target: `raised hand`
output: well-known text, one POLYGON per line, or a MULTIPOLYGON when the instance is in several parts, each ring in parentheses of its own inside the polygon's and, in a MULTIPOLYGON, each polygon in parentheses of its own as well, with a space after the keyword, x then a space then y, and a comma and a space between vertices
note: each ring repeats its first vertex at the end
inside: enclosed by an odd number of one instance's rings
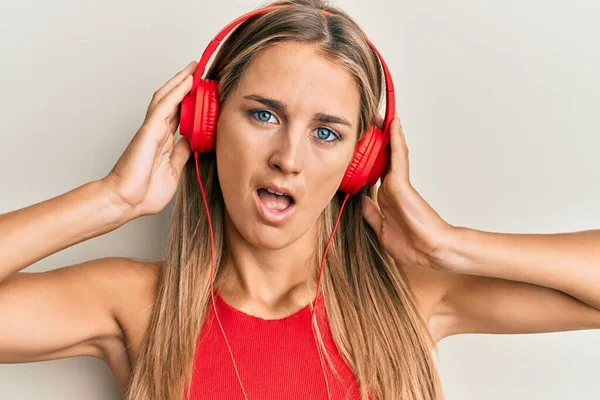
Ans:
POLYGON ((143 123, 109 174, 101 180, 118 198, 131 207, 133 217, 157 213, 165 207, 173 196, 178 185, 180 174, 191 153, 189 143, 184 136, 174 144, 174 135, 179 123, 179 106, 185 96, 192 89, 192 77, 198 62, 193 61, 169 80, 153 94, 143 123))
POLYGON ((396 113, 390 128, 390 141, 391 147, 390 166, 377 191, 377 204, 365 195, 363 199, 363 216, 376 233, 381 244, 398 265, 407 266, 421 265, 439 269, 445 269, 440 263, 436 263, 436 256, 454 227, 443 220, 419 194, 410 183, 409 176, 408 150, 400 121, 396 113))

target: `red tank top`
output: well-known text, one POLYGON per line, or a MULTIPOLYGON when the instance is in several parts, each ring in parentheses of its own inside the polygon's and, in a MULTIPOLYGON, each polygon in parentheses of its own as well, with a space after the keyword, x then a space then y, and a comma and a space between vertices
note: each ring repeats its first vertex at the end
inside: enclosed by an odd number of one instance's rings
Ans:
MULTIPOLYGON (((293 314, 280 319, 265 319, 247 314, 227 304, 216 289, 215 298, 217 311, 237 365, 241 380, 249 400, 280 399, 328 399, 326 385, 317 348, 310 324, 310 306, 306 306, 293 314)), ((228 349, 214 314, 212 303, 209 303, 209 310, 197 342, 194 370, 188 399, 235 400, 244 398, 228 349)), ((316 305, 317 320, 325 346, 341 378, 334 375, 326 360, 323 360, 332 399, 360 400, 358 385, 354 375, 342 359, 333 341, 325 311, 323 296, 319 295, 316 305)))

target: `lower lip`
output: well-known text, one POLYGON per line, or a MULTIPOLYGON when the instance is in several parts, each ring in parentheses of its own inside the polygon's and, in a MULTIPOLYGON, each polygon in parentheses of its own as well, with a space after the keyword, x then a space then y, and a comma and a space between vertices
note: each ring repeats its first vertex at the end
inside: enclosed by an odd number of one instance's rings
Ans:
POLYGON ((258 211, 262 218, 271 223, 282 223, 286 221, 291 215, 295 207, 295 203, 290 204, 285 210, 280 211, 276 211, 269 208, 263 203, 258 194, 257 190, 254 190, 254 196, 255 200, 258 211))

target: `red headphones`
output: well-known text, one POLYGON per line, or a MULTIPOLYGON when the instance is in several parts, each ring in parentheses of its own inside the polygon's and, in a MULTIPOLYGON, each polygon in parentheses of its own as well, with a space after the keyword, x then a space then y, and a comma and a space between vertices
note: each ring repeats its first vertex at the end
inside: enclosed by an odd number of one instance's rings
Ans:
MULTIPOLYGON (((201 78, 209 59, 227 34, 242 22, 256 15, 263 14, 275 9, 288 6, 281 5, 268 7, 250 12, 236 19, 222 29, 209 44, 205 49, 194 73, 192 89, 184 98, 181 104, 180 119, 180 133, 188 139, 192 152, 205 153, 215 150, 215 140, 219 109, 218 94, 218 81, 201 78)), ((352 160, 347 169, 338 190, 354 195, 365 185, 373 186, 384 173, 389 161, 390 153, 388 146, 390 135, 389 131, 395 109, 394 88, 391 75, 381 54, 364 34, 365 39, 378 56, 384 71, 386 90, 386 108, 383 131, 375 126, 371 126, 366 134, 359 140, 352 160)), ((325 15, 334 15, 326 10, 322 10, 325 15)))

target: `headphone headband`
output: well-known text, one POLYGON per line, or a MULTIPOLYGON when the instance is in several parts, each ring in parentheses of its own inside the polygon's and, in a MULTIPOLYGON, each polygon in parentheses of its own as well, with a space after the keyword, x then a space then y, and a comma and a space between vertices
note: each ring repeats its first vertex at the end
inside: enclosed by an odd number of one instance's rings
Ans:
MULTIPOLYGON (((263 8, 249 12, 237 18, 221 29, 204 50, 193 76, 193 87, 197 86, 202 78, 206 66, 210 58, 221 42, 233 29, 246 20, 254 16, 264 14, 270 11, 289 6, 287 5, 278 5, 263 8)), ((390 72, 381 54, 368 38, 364 32, 361 32, 364 38, 378 57, 382 66, 385 78, 386 94, 386 108, 384 121, 382 129, 385 139, 385 144, 389 143, 389 128, 393 119, 395 110, 395 96, 394 87, 390 72)), ((320 10, 326 15, 336 15, 326 10, 320 10)))

